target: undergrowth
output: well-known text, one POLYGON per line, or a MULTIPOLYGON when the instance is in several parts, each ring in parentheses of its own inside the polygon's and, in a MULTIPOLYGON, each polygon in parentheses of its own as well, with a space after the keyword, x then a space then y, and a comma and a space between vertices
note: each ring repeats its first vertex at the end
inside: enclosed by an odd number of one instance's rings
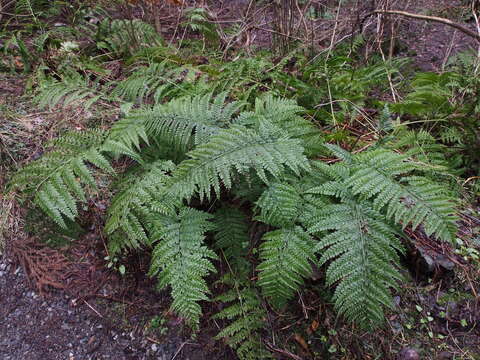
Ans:
MULTIPOLYGON (((40 46, 29 48, 16 37, 16 48, 4 47, 3 51, 23 54, 25 72, 31 72, 30 82, 36 103, 42 108, 77 107, 85 110, 116 109, 119 119, 106 126, 64 133, 49 143, 45 155, 21 168, 11 179, 9 189, 32 199, 59 227, 66 228, 79 217, 79 207, 98 191, 97 182, 109 183, 113 194, 105 221, 111 259, 141 249, 151 252, 150 276, 158 278, 158 287, 170 289, 173 309, 196 333, 201 325, 202 307, 208 300, 222 303, 223 308, 214 316, 223 326, 216 338, 224 338, 243 360, 272 357, 261 343, 269 308, 282 312, 312 278, 314 266, 325 270, 323 289, 332 289, 335 309, 348 320, 370 330, 384 324, 386 310, 393 307, 391 292, 403 280, 399 268, 409 240, 406 231, 422 231, 434 241, 455 244, 457 209, 462 180, 478 176, 478 109, 472 99, 478 96, 475 65, 466 54, 451 63, 448 73, 418 73, 410 80, 401 75, 408 62, 400 58, 389 63, 375 60, 366 64, 351 55, 353 46, 362 46, 361 37, 348 46, 339 46, 333 55, 311 59, 299 49, 278 61, 270 54, 239 56, 231 61, 222 61, 219 52, 205 63, 166 43, 150 25, 141 21, 103 18, 96 24, 86 21, 79 25, 89 29, 87 46, 80 45, 81 36, 74 31, 46 32, 40 46), (388 78, 405 93, 401 101, 375 100, 370 93, 389 94, 388 78), (124 64, 117 73, 112 66, 119 60, 124 64), (35 51, 46 55, 36 62, 35 51), (129 166, 117 167, 120 158, 129 166), (225 293, 212 295, 220 287, 225 293)), ((215 53, 215 28, 206 25, 202 13, 190 12, 190 30, 205 31, 202 46, 215 53)), ((468 183, 478 193, 477 180, 468 183)))

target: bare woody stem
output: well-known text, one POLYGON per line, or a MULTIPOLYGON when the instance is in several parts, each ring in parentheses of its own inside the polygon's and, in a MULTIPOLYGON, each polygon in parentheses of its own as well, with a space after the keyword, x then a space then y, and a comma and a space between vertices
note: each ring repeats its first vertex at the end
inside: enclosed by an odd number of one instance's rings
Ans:
POLYGON ((388 14, 397 15, 423 20, 441 23, 455 28, 459 30, 465 34, 473 38, 480 43, 480 35, 473 31, 457 23, 445 18, 424 15, 406 12, 407 11, 393 10, 382 10, 378 9, 373 11, 372 14, 388 14))

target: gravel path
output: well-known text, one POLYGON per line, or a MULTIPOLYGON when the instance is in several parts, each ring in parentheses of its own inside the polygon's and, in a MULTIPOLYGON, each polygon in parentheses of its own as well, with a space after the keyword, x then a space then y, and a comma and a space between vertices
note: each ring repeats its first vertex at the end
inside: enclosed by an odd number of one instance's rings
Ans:
MULTIPOLYGON (((26 278, 21 268, 15 266, 2 256, 0 263, 0 360, 52 360, 56 359, 81 360, 113 359, 117 360, 172 359, 180 348, 182 343, 180 338, 170 338, 165 344, 156 344, 131 332, 127 333, 113 327, 86 306, 75 306, 65 294, 59 292, 47 298, 42 298, 30 289, 26 278)), ((191 359, 188 355, 179 354, 174 359, 191 359)))

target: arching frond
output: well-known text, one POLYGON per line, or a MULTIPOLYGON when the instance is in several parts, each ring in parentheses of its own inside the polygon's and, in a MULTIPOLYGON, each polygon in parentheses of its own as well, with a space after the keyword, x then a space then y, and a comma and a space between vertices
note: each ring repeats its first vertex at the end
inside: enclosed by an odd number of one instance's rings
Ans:
POLYGON ((152 217, 153 227, 152 239, 157 242, 153 251, 150 275, 159 277, 159 288, 170 286, 173 299, 171 309, 185 318, 194 330, 198 329, 201 312, 200 301, 208 300, 207 293, 209 292, 207 284, 204 279, 208 274, 216 271, 211 261, 216 258, 216 254, 204 245, 205 232, 212 228, 212 224, 207 220, 211 219, 211 215, 191 208, 182 208, 177 216, 173 217, 167 216, 158 216, 152 217))
POLYGON ((73 221, 78 214, 77 205, 77 200, 86 201, 85 191, 83 187, 87 185, 96 188, 96 182, 92 172, 92 165, 106 172, 115 173, 109 162, 102 152, 102 145, 106 135, 99 131, 87 131, 85 132, 71 132, 56 140, 54 144, 55 149, 43 156, 38 160, 29 164, 16 173, 11 182, 12 187, 26 190, 34 194, 34 201, 43 210, 59 225, 66 228, 64 217, 73 221))
POLYGON ((232 117, 244 104, 236 103, 224 104, 226 94, 221 94, 215 97, 211 94, 200 96, 179 98, 164 105, 157 106, 150 110, 140 112, 132 115, 131 118, 143 122, 147 132, 152 138, 157 138, 172 144, 184 151, 193 145, 197 145, 207 141, 209 137, 218 132, 221 128, 226 127, 230 124, 232 117))
POLYGON ((440 240, 452 242, 456 233, 454 202, 442 186, 433 183, 424 178, 406 175, 417 168, 416 164, 406 161, 405 157, 386 150, 378 150, 367 152, 355 155, 352 171, 352 176, 344 183, 356 194, 360 194, 369 198, 374 198, 374 205, 379 210, 386 207, 386 215, 405 227, 411 224, 413 229, 422 223, 428 235, 435 234, 440 240))
POLYGON ((281 136, 276 128, 264 127, 258 132, 242 126, 235 125, 227 129, 219 131, 216 135, 211 137, 209 142, 200 145, 188 154, 189 159, 182 162, 177 168, 173 175, 172 191, 185 198, 189 198, 197 192, 201 198, 211 197, 211 188, 219 196, 222 184, 227 190, 232 187, 234 175, 244 173, 253 168, 263 181, 268 182, 267 173, 277 178, 284 170, 288 169, 298 174, 301 170, 309 170, 309 164, 303 153, 303 148, 299 140, 281 136))
POLYGON ((289 228, 272 231, 263 236, 264 241, 260 247, 260 256, 262 261, 256 269, 260 271, 258 283, 261 287, 265 296, 270 299, 275 306, 282 306, 286 301, 291 299, 303 282, 303 278, 307 277, 311 274, 312 268, 310 262, 314 260, 314 240, 304 230, 299 227, 289 228))
POLYGON ((110 98, 98 82, 91 81, 87 78, 73 71, 67 75, 63 76, 61 80, 50 78, 46 79, 41 82, 34 100, 40 107, 47 107, 51 109, 58 105, 65 107, 75 104, 81 105, 87 111, 93 104, 102 99, 109 100, 110 98))
POLYGON ((402 252, 403 248, 395 236, 395 230, 385 223, 382 215, 377 212, 366 202, 358 202, 352 198, 345 197, 343 203, 327 205, 317 211, 318 220, 308 229, 311 234, 332 231, 322 237, 315 250, 321 253, 320 265, 328 263, 327 274, 327 285, 331 286, 337 284, 334 295, 335 307, 348 318, 366 327, 376 326, 384 321, 383 307, 391 307, 392 301, 389 288, 395 288, 400 277, 399 273, 395 268, 398 264, 398 252, 402 252))

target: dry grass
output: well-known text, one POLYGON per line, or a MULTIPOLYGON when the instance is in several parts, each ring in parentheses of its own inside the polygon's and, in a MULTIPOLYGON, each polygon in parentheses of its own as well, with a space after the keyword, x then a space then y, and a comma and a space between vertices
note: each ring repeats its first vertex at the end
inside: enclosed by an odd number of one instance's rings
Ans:
POLYGON ((5 251, 6 243, 6 239, 9 238, 11 234, 15 232, 16 225, 15 223, 15 219, 12 219, 11 214, 14 206, 13 195, 0 195, 0 256, 5 251))

